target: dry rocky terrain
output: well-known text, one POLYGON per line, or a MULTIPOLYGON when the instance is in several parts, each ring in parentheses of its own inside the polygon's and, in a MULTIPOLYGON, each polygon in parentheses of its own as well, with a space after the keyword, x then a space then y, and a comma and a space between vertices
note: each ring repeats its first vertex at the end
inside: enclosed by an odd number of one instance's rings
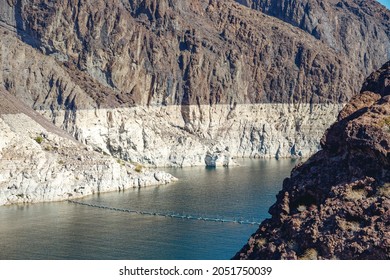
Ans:
POLYGON ((21 104, 19 100, 0 88, 0 205, 5 205, 19 203, 33 203, 45 201, 57 201, 77 198, 91 194, 117 190, 119 191, 134 187, 143 187, 151 185, 164 185, 176 179, 172 176, 164 172, 152 170, 113 158, 109 155, 95 152, 89 147, 81 144, 64 131, 56 127, 46 119, 28 107, 21 104))
POLYGON ((260 1, 188 1, 170 0, 156 1, 146 0, 132 1, 112 0, 80 1, 8 0, 0 2, 0 82, 6 90, 32 108, 39 111, 58 126, 83 143, 127 161, 134 161, 153 166, 181 166, 204 165, 207 153, 217 158, 221 151, 229 150, 229 157, 284 157, 309 156, 319 149, 319 136, 335 120, 339 110, 358 90, 366 75, 389 59, 388 11, 373 1, 358 5, 353 0, 344 0, 340 5, 332 1, 321 3, 313 0, 291 5, 272 6, 269 1, 260 5, 260 1))
POLYGON ((336 53, 342 53, 348 57, 355 67, 362 70, 365 76, 376 70, 386 61, 390 58, 390 43, 389 39, 390 29, 390 12, 375 0, 329 0, 325 1, 317 0, 302 0, 298 1, 282 0, 237 0, 245 5, 269 15, 273 16, 298 27, 325 44, 332 48, 336 53))
POLYGON ((274 205, 270 209, 271 218, 264 221, 248 243, 234 258, 241 259, 390 259, 390 60, 378 71, 372 74, 364 84, 361 94, 354 97, 340 113, 337 121, 325 134, 321 142, 323 150, 311 157, 307 162, 293 170, 290 178, 286 179, 274 205))

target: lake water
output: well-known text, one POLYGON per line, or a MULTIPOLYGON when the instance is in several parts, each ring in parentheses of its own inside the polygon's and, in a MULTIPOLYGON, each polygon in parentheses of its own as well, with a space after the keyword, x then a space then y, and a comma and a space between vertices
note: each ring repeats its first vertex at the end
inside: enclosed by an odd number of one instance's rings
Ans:
MULTIPOLYGON (((258 225, 197 220, 145 215, 91 207, 67 202, 0 207, 0 259, 142 259, 148 260, 157 259, 187 259, 219 260, 230 259, 246 243, 251 234, 255 232, 258 225)), ((209 169, 202 167, 175 169, 167 169, 180 181, 167 185, 91 196, 78 200, 84 203, 107 206, 113 208, 162 213, 176 216, 221 219, 233 221, 260 222, 269 216, 268 209, 275 201, 275 196, 281 188, 283 179, 288 176, 296 161, 292 160, 242 160, 237 167, 209 169)))

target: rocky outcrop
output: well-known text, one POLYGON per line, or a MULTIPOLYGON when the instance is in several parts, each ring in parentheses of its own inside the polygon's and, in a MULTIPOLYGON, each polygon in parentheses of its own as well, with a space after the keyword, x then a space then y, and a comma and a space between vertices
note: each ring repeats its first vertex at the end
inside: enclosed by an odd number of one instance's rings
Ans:
POLYGON ((282 190, 277 196, 277 202, 270 208, 271 218, 264 221, 248 243, 234 258, 241 259, 390 259, 390 117, 390 61, 369 77, 363 87, 361 94, 353 98, 349 104, 340 112, 338 120, 325 134, 321 142, 323 149, 312 157, 305 163, 292 171, 291 177, 284 181, 282 190))
POLYGON ((211 168, 219 166, 227 167, 231 165, 235 165, 229 152, 229 148, 227 147, 223 150, 216 149, 215 151, 209 151, 206 153, 205 160, 206 167, 211 167, 211 168))
POLYGON ((373 71, 378 68, 386 61, 390 59, 390 11, 374 0, 330 0, 326 1, 316 0, 302 0, 298 1, 282 0, 236 0, 247 6, 278 18, 300 28, 320 41, 324 43, 339 53, 342 53, 349 57, 350 61, 367 76, 373 71))
POLYGON ((122 190, 133 187, 141 187, 168 183, 176 178, 164 172, 150 170, 141 166, 115 159, 110 156, 95 152, 88 147, 77 142, 69 135, 57 128, 41 116, 30 109, 20 104, 20 101, 5 91, 0 89, 0 205, 19 203, 31 203, 47 201, 57 201, 76 198, 91 194, 117 190, 122 190))

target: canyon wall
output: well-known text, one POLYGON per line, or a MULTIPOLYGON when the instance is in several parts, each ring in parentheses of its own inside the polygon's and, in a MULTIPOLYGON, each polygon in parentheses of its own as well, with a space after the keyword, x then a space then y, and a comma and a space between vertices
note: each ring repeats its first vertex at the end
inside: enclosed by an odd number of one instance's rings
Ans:
POLYGON ((60 126, 65 123, 66 129, 80 141, 92 147, 96 150, 108 153, 131 162, 140 162, 144 164, 155 166, 184 166, 205 165, 205 156, 209 154, 221 157, 225 155, 232 159, 229 164, 234 164, 234 158, 243 157, 259 158, 264 157, 307 157, 320 149, 318 140, 330 122, 334 121, 341 106, 337 104, 303 104, 294 106, 286 104, 241 104, 233 107, 228 105, 198 106, 190 106, 186 108, 190 117, 190 122, 185 122, 182 117, 183 107, 175 106, 156 106, 152 107, 140 106, 131 108, 109 109, 78 110, 72 114, 66 111, 41 112, 60 126))
POLYGON ((98 0, 94 1, 2 0, 0 4, 0 82, 2 103, 0 144, 1 150, 1 204, 63 199, 101 191, 168 182, 173 179, 166 174, 143 170, 135 171, 137 164, 156 166, 192 166, 218 161, 223 164, 234 164, 234 157, 298 157, 311 155, 320 148, 319 137, 328 125, 333 122, 342 106, 356 94, 368 73, 389 58, 389 11, 374 1, 345 0, 341 1, 326 1, 198 0, 194 1, 166 0, 98 0), (11 110, 18 105, 27 107, 11 110))
MULTIPOLYGON (((32 108, 39 111, 58 126, 98 151, 103 151, 126 160, 157 166, 182 166, 203 164, 207 154, 226 152, 233 157, 273 157, 308 156, 319 149, 318 136, 335 118, 342 105, 354 95, 369 68, 384 57, 368 55, 369 65, 356 67, 356 61, 344 51, 337 51, 326 43, 298 27, 231 1, 103 1, 34 1, 10 0, 1 2, 0 25, 1 38, 0 63, 0 82, 6 90, 32 108)), ((384 28, 373 23, 381 35, 384 28)), ((372 39, 373 49, 379 43, 372 39)))
MULTIPOLYGON (((13 10, 16 20, 11 20, 8 15, 2 18, 3 25, 15 30, 23 41, 56 60, 88 94, 95 102, 89 106, 100 107, 143 105, 193 105, 262 103, 267 102, 294 103, 346 102, 358 89, 365 76, 359 69, 355 69, 347 56, 332 49, 300 29, 231 1, 208 1, 204 0, 188 1, 123 1, 119 0, 75 1, 46 1, 40 0, 28 1, 2 1, 5 10, 13 10)), ((42 105, 70 108, 57 100, 49 100, 42 105)), ((42 93, 30 92, 35 97, 42 93)), ((76 104, 80 110, 84 104, 76 104)), ((43 104, 37 103, 34 108, 43 104)))

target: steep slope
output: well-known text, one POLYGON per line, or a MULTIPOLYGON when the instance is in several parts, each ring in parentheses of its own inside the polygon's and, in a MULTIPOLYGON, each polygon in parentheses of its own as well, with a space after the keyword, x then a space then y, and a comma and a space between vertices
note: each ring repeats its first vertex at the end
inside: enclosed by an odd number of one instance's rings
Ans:
POLYGON ((0 205, 5 205, 17 203, 32 203, 46 201, 57 201, 80 197, 91 194, 117 190, 123 190, 127 188, 168 183, 174 179, 171 175, 161 172, 137 168, 133 165, 92 151, 87 147, 77 142, 69 135, 56 127, 46 119, 29 108, 21 104, 20 101, 0 87, 0 205))
POLYGON ((238 0, 236 1, 270 15, 278 18, 300 28, 320 41, 326 44, 339 53, 348 56, 351 62, 366 75, 377 69, 390 58, 390 11, 374 0, 330 0, 326 1, 314 0, 303 0, 299 1, 281 0, 238 0))
MULTIPOLYGON (((0 44, 0 82, 11 93, 67 131, 84 144, 126 160, 158 166, 167 165, 179 166, 204 164, 206 155, 228 150, 232 157, 273 157, 308 156, 319 149, 318 139, 328 125, 334 121, 340 106, 355 94, 364 78, 366 70, 354 66, 346 53, 341 53, 298 28, 232 1, 210 1, 148 0, 130 1, 112 0, 80 1, 11 0, 0 2, 0 44)), ((370 65, 375 63, 373 55, 368 58, 370 65)))
MULTIPOLYGON (((297 28, 236 4, 232 1, 207 1, 203 0, 189 1, 104 1, 35 1, 17 1, 9 6, 4 1, 2 9, 15 14, 15 19, 1 18, 5 25, 15 29, 24 41, 54 57, 77 76, 87 76, 77 82, 82 86, 83 79, 90 79, 113 90, 101 99, 93 97, 100 108, 110 106, 113 98, 121 103, 143 105, 163 104, 170 105, 225 104, 271 102, 302 102, 306 103, 331 102, 336 103, 345 101, 353 95, 363 77, 341 54, 334 54, 332 50, 297 28)), ((47 101, 60 106, 55 98, 47 101)))
POLYGON ((378 71, 372 74, 364 84, 361 94, 355 97, 351 101, 341 112, 336 123, 327 131, 322 141, 323 150, 314 155, 304 164, 294 169, 290 178, 284 181, 282 191, 278 194, 276 203, 270 208, 271 218, 264 221, 248 243, 235 257, 239 259, 295 259, 299 258, 326 259, 390 259, 390 83, 390 60, 378 71))

